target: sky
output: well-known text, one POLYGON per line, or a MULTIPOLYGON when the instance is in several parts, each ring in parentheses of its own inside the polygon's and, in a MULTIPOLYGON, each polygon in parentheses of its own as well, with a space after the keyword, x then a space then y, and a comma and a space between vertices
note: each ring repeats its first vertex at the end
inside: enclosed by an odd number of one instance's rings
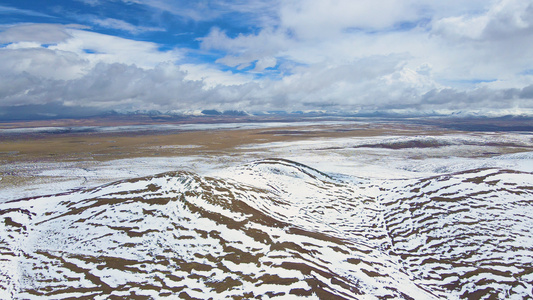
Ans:
POLYGON ((49 117, 67 112, 115 111, 124 112, 136 111, 187 112, 206 109, 249 111, 299 111, 425 113, 453 114, 464 113, 486 115, 533 114, 533 0, 472 0, 468 1, 390 0, 231 0, 193 1, 171 0, 0 0, 0 117, 22 110, 36 109, 49 117))

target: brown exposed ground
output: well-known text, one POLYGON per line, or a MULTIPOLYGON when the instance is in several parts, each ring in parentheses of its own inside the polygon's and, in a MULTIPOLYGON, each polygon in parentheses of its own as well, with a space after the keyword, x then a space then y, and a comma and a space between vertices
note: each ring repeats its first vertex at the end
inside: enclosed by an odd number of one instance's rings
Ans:
MULTIPOLYGON (((78 167, 86 168, 102 162, 128 158, 153 157, 205 156, 217 159, 221 157, 235 157, 246 154, 248 150, 241 147, 247 145, 257 145, 275 142, 304 140, 309 139, 364 136, 377 136, 389 133, 400 134, 411 134, 415 131, 403 125, 356 123, 338 125, 326 125, 278 127, 257 129, 209 130, 183 131, 120 132, 48 133, 0 134, 0 190, 7 188, 39 185, 68 180, 68 177, 59 177, 35 176, 35 171, 43 167, 43 163, 55 162, 82 163, 78 167)), ((50 127, 81 126, 77 120, 75 125, 67 120, 45 122, 25 122, 2 124, 6 128, 50 127)), ((94 125, 90 121, 83 121, 83 126, 94 125)), ((106 122, 107 126, 125 125, 119 124, 106 122)), ((139 125, 137 122, 127 125, 139 125)))
MULTIPOLYGON (((230 151, 239 153, 238 147, 249 144, 257 144, 274 142, 302 140, 316 138, 327 138, 377 136, 386 134, 405 135, 414 134, 415 130, 406 125, 390 124, 375 124, 353 123, 354 124, 302 126, 294 126, 282 128, 218 130, 203 130, 179 132, 171 132, 155 131, 151 132, 77 133, 47 134, 25 134, 0 137, 0 163, 7 164, 14 162, 91 160, 102 161, 125 158, 163 156, 178 156, 204 154, 213 154, 230 151)), ((436 130, 426 134, 439 134, 436 130)), ((416 134, 421 134, 421 130, 416 130, 416 134)))

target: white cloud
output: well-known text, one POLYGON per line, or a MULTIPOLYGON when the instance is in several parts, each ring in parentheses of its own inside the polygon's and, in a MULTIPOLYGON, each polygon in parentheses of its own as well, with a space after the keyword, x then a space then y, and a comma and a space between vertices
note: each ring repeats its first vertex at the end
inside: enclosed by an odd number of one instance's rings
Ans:
POLYGON ((64 28, 66 26, 54 24, 22 24, 20 25, 3 27, 0 33, 0 43, 32 42, 42 44, 53 44, 65 41, 71 37, 64 28))
POLYGON ((229 54, 216 62, 239 68, 270 58, 283 61, 280 66, 289 66, 285 71, 290 75, 277 82, 264 83, 263 95, 294 107, 306 105, 374 109, 397 108, 444 109, 448 106, 454 109, 473 109, 481 105, 487 109, 500 109, 507 106, 527 109, 530 105, 508 95, 509 88, 521 88, 533 83, 533 76, 518 75, 533 68, 533 53, 529 50, 533 45, 532 14, 531 1, 509 0, 489 3, 485 1, 433 3, 418 1, 384 1, 368 3, 359 1, 300 1, 282 1, 278 26, 268 27, 257 33, 230 38, 222 30, 213 30, 202 42, 204 49, 222 49, 229 54), (379 69, 384 56, 393 60, 394 69, 379 69), (428 101, 429 92, 438 93, 439 101, 428 101), (404 23, 421 21, 418 26, 401 28, 404 23))
POLYGON ((453 40, 469 39, 474 40, 489 40, 510 39, 517 35, 522 36, 532 36, 531 28, 533 28, 533 5, 530 1, 518 0, 502 0, 483 13, 474 15, 463 15, 446 17, 435 21, 433 25, 433 32, 453 40))
POLYGON ((65 29, 71 37, 62 43, 49 47, 49 49, 63 51, 73 53, 91 62, 93 65, 99 62, 110 63, 119 63, 130 64, 145 68, 151 68, 162 62, 175 62, 182 58, 182 54, 178 50, 160 51, 158 45, 154 43, 130 40, 114 36, 101 34, 82 30, 65 29))
POLYGON ((102 2, 99 0, 75 0, 81 2, 82 2, 89 5, 94 6, 98 5, 102 2))
MULTIPOLYGON (((191 20, 196 22, 209 21, 217 19, 222 19, 231 14, 240 14, 239 18, 232 20, 234 22, 246 23, 264 26, 272 23, 276 15, 280 3, 284 2, 279 0, 225 0, 203 1, 171 0, 145 0, 135 2, 145 5, 157 11, 164 11, 183 18, 188 21, 191 20)), ((125 2, 131 2, 127 0, 122 0, 125 2)))
MULTIPOLYGON (((516 111, 533 109, 531 97, 533 54, 533 5, 529 0, 471 1, 467 3, 457 0, 442 3, 413 0, 404 1, 382 0, 375 2, 339 0, 294 0, 269 2, 264 0, 231 2, 223 1, 190 3, 181 8, 165 0, 150 0, 145 4, 195 20, 215 19, 232 12, 241 12, 253 17, 242 22, 255 22, 259 29, 236 35, 221 28, 212 28, 208 35, 199 39, 202 53, 224 53, 213 63, 204 62, 192 64, 187 58, 188 52, 178 49, 163 51, 154 43, 132 40, 65 26, 29 24, 9 27, 0 33, 0 41, 11 44, 0 49, 0 73, 6 80, 0 82, 0 104, 37 103, 59 101, 72 105, 88 105, 102 108, 185 110, 211 108, 257 110, 302 110, 313 109, 350 110, 474 110, 478 109, 516 111), (223 3, 229 5, 220 11, 223 3)), ((139 27, 117 19, 92 19, 99 25, 135 33, 158 28, 139 27)))
POLYGON ((8 48, 0 49, 0 69, 5 75, 4 79, 10 77, 6 74, 16 74, 25 73, 29 75, 47 79, 64 80, 78 78, 83 75, 84 69, 88 66, 88 62, 74 53, 68 52, 57 51, 39 47, 25 47, 12 49, 8 48))
POLYGON ((369 31, 385 29, 393 27, 398 23, 407 22, 414 22, 419 20, 421 16, 421 8, 416 1, 411 1, 379 0, 370 2, 357 0, 313 0, 309 1, 292 0, 288 1, 284 1, 280 12, 281 20, 281 25, 286 28, 290 28, 295 34, 297 38, 306 39, 320 39, 338 35, 347 30, 358 30, 369 31))
POLYGON ((497 2, 473 1, 466 4, 461 1, 451 1, 444 4, 419 1, 393 1, 385 0, 376 2, 352 1, 304 1, 282 1, 277 26, 263 28, 260 32, 231 38, 222 30, 215 29, 206 37, 201 40, 204 49, 215 49, 227 51, 228 55, 216 61, 229 66, 242 68, 265 59, 271 58, 305 64, 342 64, 355 61, 362 61, 375 55, 405 54, 402 62, 414 70, 425 65, 432 65, 431 77, 420 73, 421 87, 428 81, 436 81, 443 85, 474 88, 485 79, 509 82, 515 80, 517 86, 524 83, 516 75, 533 67, 533 52, 529 51, 533 44, 533 31, 530 26, 533 19, 532 2, 525 0, 504 0, 497 2))
MULTIPOLYGON (((25 42, 31 39, 30 31, 10 28, 7 35, 11 44, 0 48, 0 75, 3 79, 0 83, 0 106, 13 105, 61 103, 71 106, 89 106, 110 109, 118 108, 134 110, 139 109, 183 109, 207 107, 217 101, 222 108, 227 103, 235 103, 240 100, 239 89, 224 89, 232 85, 243 85, 253 80, 252 76, 236 75, 228 71, 223 72, 209 65, 177 65, 183 54, 178 50, 160 51, 157 44, 130 40, 62 26, 51 26, 45 25, 43 30, 52 30, 51 38, 42 39, 37 42, 25 42), (40 42, 53 42, 53 45, 44 45, 40 42)), ((39 28, 39 24, 32 24, 31 28, 39 28)))
POLYGON ((247 67, 256 61, 267 59, 273 60, 274 56, 279 56, 281 51, 288 49, 294 43, 285 34, 268 29, 262 31, 256 35, 243 35, 241 34, 234 38, 229 38, 226 33, 215 27, 206 37, 200 39, 202 48, 208 50, 215 49, 224 50, 228 54, 224 57, 217 60, 216 62, 240 69, 247 67))
POLYGON ((203 83, 203 90, 211 89, 219 86, 242 85, 254 81, 254 79, 251 75, 243 74, 235 74, 230 71, 222 71, 218 69, 211 65, 203 64, 183 64, 178 66, 180 70, 186 72, 185 80, 200 81, 203 83))
POLYGON ((442 47, 438 57, 441 63, 449 66, 442 71, 442 76, 451 79, 461 80, 470 79, 495 79, 499 81, 507 81, 509 86, 513 80, 520 85, 519 74, 533 67, 533 53, 529 50, 533 45, 533 2, 521 0, 503 0, 496 3, 485 11, 474 15, 462 15, 443 18, 434 22, 432 30, 433 37, 442 47))
POLYGON ((257 72, 261 72, 268 68, 272 68, 276 66, 277 64, 277 59, 273 57, 263 57, 256 62, 255 65, 254 71, 257 72))
POLYGON ((52 16, 42 13, 31 10, 21 9, 16 8, 7 6, 0 5, 0 14, 7 14, 5 15, 15 14, 33 16, 50 18, 54 18, 52 16))
POLYGON ((142 3, 154 9, 171 13, 189 20, 199 21, 203 21, 218 17, 220 15, 217 11, 209 9, 209 2, 201 1, 181 1, 157 0, 146 0, 142 3))
POLYGON ((29 74, 45 78, 68 80, 82 76, 84 72, 99 63, 120 63, 145 68, 152 68, 163 62, 178 62, 183 56, 179 50, 160 51, 156 43, 137 41, 76 29, 77 26, 70 26, 43 24, 24 24, 17 26, 13 26, 0 33, 0 42, 8 44, 0 49, 1 69, 16 73, 25 72, 29 74))
POLYGON ((146 32, 163 31, 166 29, 155 27, 137 26, 122 20, 111 18, 100 19, 95 17, 90 18, 91 22, 97 25, 107 28, 116 29, 125 31, 129 32, 133 34, 138 34, 146 32))

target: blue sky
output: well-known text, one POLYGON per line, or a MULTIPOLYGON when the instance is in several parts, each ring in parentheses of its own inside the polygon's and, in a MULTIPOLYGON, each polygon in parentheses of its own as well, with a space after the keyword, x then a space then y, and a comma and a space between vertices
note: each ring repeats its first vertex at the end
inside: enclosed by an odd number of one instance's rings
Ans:
POLYGON ((250 33, 259 29, 250 21, 252 13, 233 11, 224 8, 224 4, 212 1, 205 4, 193 1, 170 1, 167 9, 163 9, 163 3, 143 4, 136 1, 70 1, 4 1, 0 7, 0 12, 2 16, 2 23, 10 25, 19 23, 76 24, 88 26, 84 29, 94 32, 141 41, 150 41, 158 44, 161 50, 166 50, 178 47, 193 50, 199 48, 199 38, 207 35, 212 28, 216 27, 223 28, 231 36, 250 33))
POLYGON ((0 109, 10 107, 39 106, 68 111, 73 109, 130 111, 151 110, 184 112, 205 109, 232 109, 252 111, 284 110, 373 111, 455 113, 459 111, 480 114, 532 114, 533 103, 529 92, 533 85, 533 13, 533 3, 527 0, 461 1, 383 0, 369 1, 347 0, 258 0, 242 1, 98 0, 44 1, 0 1, 0 109))

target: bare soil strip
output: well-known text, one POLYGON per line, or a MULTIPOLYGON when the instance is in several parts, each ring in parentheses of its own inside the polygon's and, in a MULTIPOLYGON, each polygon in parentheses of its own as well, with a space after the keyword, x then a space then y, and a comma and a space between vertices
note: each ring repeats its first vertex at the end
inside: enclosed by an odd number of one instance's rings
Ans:
POLYGON ((164 157, 197 155, 201 154, 212 155, 222 154, 228 151, 237 152, 246 150, 238 149, 242 145, 304 140, 308 139, 325 138, 358 137, 389 135, 439 134, 440 129, 421 131, 412 126, 395 124, 373 124, 355 123, 353 124, 305 126, 296 126, 276 128, 217 130, 204 130, 177 132, 162 132, 93 133, 35 134, 23 134, 0 139, 0 163, 5 164, 16 162, 48 162, 88 160, 105 161, 125 158, 146 157, 164 157))

